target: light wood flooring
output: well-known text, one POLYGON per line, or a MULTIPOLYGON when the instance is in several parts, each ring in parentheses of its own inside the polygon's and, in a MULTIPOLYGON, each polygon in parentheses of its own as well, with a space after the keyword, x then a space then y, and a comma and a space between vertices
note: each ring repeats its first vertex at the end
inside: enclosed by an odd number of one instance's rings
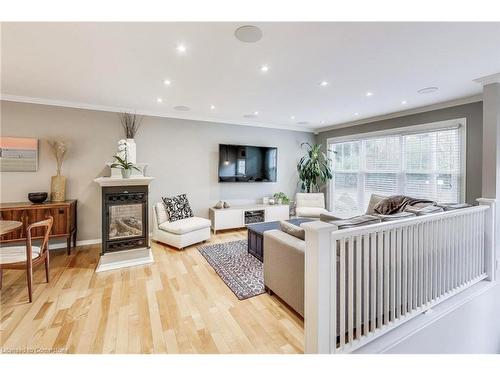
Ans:
MULTIPOLYGON (((28 302, 25 271, 5 270, 3 277, 3 287, 0 293, 0 346, 5 353, 8 349, 23 350, 61 350, 67 353, 303 353, 303 321, 276 297, 265 294, 239 301, 194 246, 180 251, 153 242, 154 264, 96 274, 94 271, 99 257, 100 245, 78 247, 69 257, 63 251, 51 251, 50 267, 51 282, 45 283, 43 266, 35 270, 33 304, 28 302)), ((246 238, 246 230, 214 234, 210 242, 224 242, 246 238)))

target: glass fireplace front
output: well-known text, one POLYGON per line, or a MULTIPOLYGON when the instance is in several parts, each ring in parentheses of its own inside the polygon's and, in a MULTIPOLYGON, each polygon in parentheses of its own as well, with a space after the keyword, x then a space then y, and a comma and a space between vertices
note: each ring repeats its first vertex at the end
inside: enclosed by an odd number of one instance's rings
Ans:
POLYGON ((124 239, 143 235, 143 224, 142 220, 143 204, 139 203, 140 204, 128 204, 112 206, 109 207, 109 230, 108 234, 109 240, 124 239))

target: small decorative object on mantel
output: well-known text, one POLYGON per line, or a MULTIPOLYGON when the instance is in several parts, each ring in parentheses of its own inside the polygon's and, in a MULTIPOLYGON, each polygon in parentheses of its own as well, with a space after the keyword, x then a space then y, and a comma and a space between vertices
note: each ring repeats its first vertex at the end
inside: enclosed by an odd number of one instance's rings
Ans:
POLYGON ((274 205, 275 203, 275 198, 269 198, 268 200, 268 204, 270 205, 274 205))
POLYGON ((127 146, 127 158, 131 163, 136 164, 136 144, 134 139, 137 132, 140 127, 143 117, 135 114, 124 112, 119 115, 121 123, 125 133, 127 146))
POLYGON ((47 199, 48 195, 48 193, 46 192, 34 192, 28 194, 28 199, 31 203, 38 204, 42 203, 47 199))
POLYGON ((223 203, 220 199, 213 207, 213 208, 218 209, 222 209, 223 207, 223 203))
POLYGON ((48 143, 54 156, 56 160, 57 168, 57 172, 56 176, 51 176, 51 193, 50 197, 52 202, 61 202, 65 201, 65 197, 66 177, 61 175, 62 164, 66 156, 68 149, 68 144, 66 141, 53 139, 48 141, 48 143))
POLYGON ((224 201, 223 206, 223 208, 227 209, 231 207, 230 206, 229 202, 224 201))

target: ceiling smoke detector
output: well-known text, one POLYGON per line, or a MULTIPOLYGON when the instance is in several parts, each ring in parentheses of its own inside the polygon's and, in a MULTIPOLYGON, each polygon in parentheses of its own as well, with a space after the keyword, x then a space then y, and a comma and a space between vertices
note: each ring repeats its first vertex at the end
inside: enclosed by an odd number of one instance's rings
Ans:
POLYGON ((424 94, 433 93, 437 91, 438 91, 438 87, 425 87, 427 88, 423 88, 417 91, 420 94, 424 94))
POLYGON ((242 42, 249 43, 253 43, 257 42, 261 39, 263 34, 261 29, 255 26, 251 25, 244 25, 246 26, 242 26, 235 30, 235 37, 242 42))
POLYGON ((186 106, 180 105, 179 106, 175 106, 174 109, 178 111, 190 111, 190 108, 186 106))

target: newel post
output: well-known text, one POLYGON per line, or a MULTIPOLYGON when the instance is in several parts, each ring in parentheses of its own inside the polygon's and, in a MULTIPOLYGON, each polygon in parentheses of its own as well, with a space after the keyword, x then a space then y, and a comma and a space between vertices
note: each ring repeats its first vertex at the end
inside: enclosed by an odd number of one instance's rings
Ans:
POLYGON ((310 354, 319 353, 323 354, 332 353, 331 342, 332 333, 336 336, 331 326, 332 314, 336 309, 335 305, 336 299, 331 300, 332 292, 332 288, 336 289, 335 283, 336 279, 336 266, 332 266, 332 258, 336 261, 336 257, 331 248, 331 234, 336 226, 319 221, 314 222, 304 223, 302 225, 306 232, 305 237, 306 241, 305 262, 305 314, 304 318, 305 330, 305 353, 310 354))
POLYGON ((477 200, 481 206, 482 204, 489 207, 485 214, 484 230, 485 262, 485 271, 488 276, 487 280, 491 281, 495 280, 496 262, 497 264, 496 258, 498 257, 498 253, 496 240, 496 203, 495 199, 481 198, 477 199, 477 200))

